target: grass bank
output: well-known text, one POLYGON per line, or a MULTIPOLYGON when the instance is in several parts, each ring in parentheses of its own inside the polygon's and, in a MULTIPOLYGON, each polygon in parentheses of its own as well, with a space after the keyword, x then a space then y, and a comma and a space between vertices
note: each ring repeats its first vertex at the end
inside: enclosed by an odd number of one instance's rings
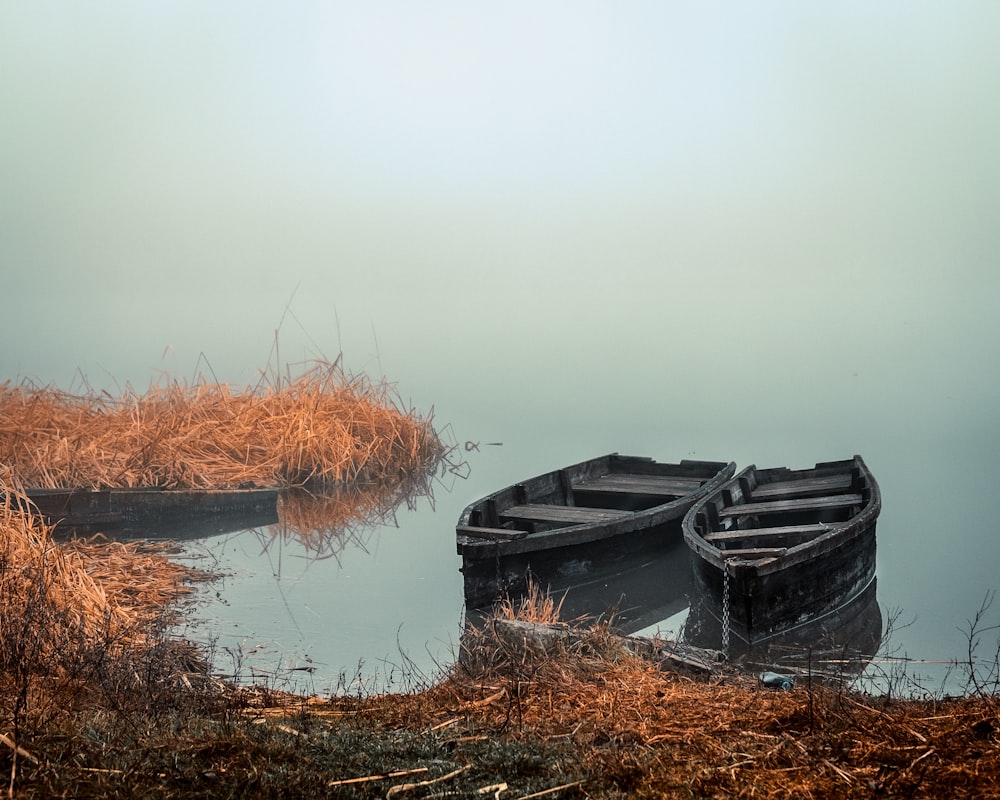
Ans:
POLYGON ((689 798, 1000 797, 1000 757, 996 700, 991 697, 920 701, 870 697, 820 685, 776 693, 733 671, 708 680, 669 672, 620 650, 603 628, 595 629, 570 651, 516 656, 486 628, 475 644, 475 658, 424 689, 409 694, 368 697, 306 698, 257 689, 235 689, 192 674, 158 672, 172 689, 166 697, 151 684, 131 686, 123 699, 102 695, 97 704, 52 716, 43 724, 21 724, 18 757, 10 740, 0 750, 0 767, 14 774, 15 795, 23 797, 458 797, 672 797, 689 798))
MULTIPOLYGON (((785 798, 1000 797, 1000 747, 995 657, 966 698, 903 699, 802 682, 789 692, 770 691, 736 670, 719 669, 711 678, 674 671, 623 649, 606 625, 594 625, 565 645, 547 648, 515 647, 489 624, 470 630, 454 667, 406 693, 305 698, 262 687, 236 687, 211 676, 204 655, 169 633, 192 581, 208 577, 181 567, 162 548, 97 540, 56 542, 40 519, 26 512, 22 485, 328 485, 378 477, 388 485, 415 470, 401 455, 426 465, 443 451, 426 422, 397 410, 389 424, 360 408, 344 409, 343 377, 327 366, 235 396, 219 386, 167 384, 118 398, 75 396, 24 386, 0 386, 0 462, 8 466, 0 481, 0 781, 9 797, 133 798, 474 797, 517 798, 730 797, 785 798)), ((554 617, 554 604, 538 596, 519 608, 499 606, 495 615, 545 621, 554 617)), ((308 528, 314 507, 306 503, 296 517, 308 528)))

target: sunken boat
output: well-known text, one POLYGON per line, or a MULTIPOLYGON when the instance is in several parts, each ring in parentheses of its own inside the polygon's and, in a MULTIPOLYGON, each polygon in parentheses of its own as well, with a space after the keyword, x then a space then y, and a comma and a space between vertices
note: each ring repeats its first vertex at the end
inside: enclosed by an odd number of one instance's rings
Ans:
POLYGON ((724 631, 751 645, 772 638, 837 610, 861 595, 874 582, 876 561, 876 524, 882 506, 879 486, 861 456, 847 460, 819 463, 809 469, 792 470, 786 467, 761 469, 750 466, 697 500, 683 519, 683 537, 690 550, 695 594, 709 612, 720 621, 724 631))
POLYGON ((27 489, 26 494, 34 512, 59 535, 86 535, 97 531, 119 538, 197 538, 218 533, 271 524, 278 521, 277 503, 280 491, 276 488, 203 489, 131 488, 121 487, 93 489, 27 489))
POLYGON ((691 460, 663 464, 647 457, 621 455, 613 453, 541 474, 490 494, 463 509, 456 528, 457 550, 462 559, 466 605, 475 609, 491 603, 501 595, 524 593, 529 577, 545 585, 550 577, 587 576, 645 552, 654 552, 681 540, 681 519, 699 497, 719 487, 736 472, 734 463, 691 460))

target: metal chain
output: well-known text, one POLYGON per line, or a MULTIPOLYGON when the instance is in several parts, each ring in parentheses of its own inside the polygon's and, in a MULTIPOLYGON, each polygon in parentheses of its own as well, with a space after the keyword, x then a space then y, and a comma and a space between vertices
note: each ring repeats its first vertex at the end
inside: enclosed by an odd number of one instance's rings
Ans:
POLYGON ((728 660, 729 652, 730 630, 730 595, 728 562, 723 562, 723 569, 722 615, 722 648, 723 654, 728 660))

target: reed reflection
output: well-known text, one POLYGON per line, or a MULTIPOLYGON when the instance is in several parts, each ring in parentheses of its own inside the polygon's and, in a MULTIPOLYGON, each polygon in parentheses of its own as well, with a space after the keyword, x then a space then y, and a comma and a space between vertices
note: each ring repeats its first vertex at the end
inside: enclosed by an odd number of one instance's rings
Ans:
POLYGON ((375 531, 384 526, 398 527, 397 513, 402 507, 414 511, 419 500, 426 499, 433 504, 433 485, 437 469, 404 475, 399 481, 367 482, 353 482, 320 490, 294 488, 281 491, 277 499, 277 520, 263 531, 265 550, 278 546, 296 545, 306 557, 314 560, 337 559, 348 548, 354 547, 367 551, 370 540, 375 531))

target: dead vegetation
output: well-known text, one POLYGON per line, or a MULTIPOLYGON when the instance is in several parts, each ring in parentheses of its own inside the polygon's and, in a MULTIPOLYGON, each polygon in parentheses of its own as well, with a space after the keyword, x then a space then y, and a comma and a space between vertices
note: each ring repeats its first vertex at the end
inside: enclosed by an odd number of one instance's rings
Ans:
MULTIPOLYGON (((790 798, 1000 796, 1000 723, 995 695, 921 701, 869 696, 801 682, 790 692, 771 691, 736 671, 722 670, 709 679, 666 670, 623 649, 606 622, 585 626, 570 646, 536 650, 512 646, 487 623, 467 631, 460 660, 443 677, 408 694, 311 698, 255 687, 236 689, 199 673, 197 659, 157 634, 157 613, 143 598, 168 599, 184 589, 185 572, 159 554, 135 551, 118 563, 86 543, 66 552, 8 508, 0 587, 3 619, 0 709, 0 769, 9 776, 10 797, 322 797, 575 797, 790 798)), ((558 618, 559 603, 538 592, 518 604, 499 605, 495 616, 544 622, 558 618)))
MULTIPOLYGON (((293 727, 297 733, 364 728, 374 748, 402 738, 419 741, 431 754, 419 759, 398 759, 366 774, 359 763, 349 775, 346 765, 337 784, 346 797, 382 797, 404 792, 413 797, 469 796, 524 797, 751 797, 755 798, 1000 797, 1000 723, 996 696, 904 701, 805 682, 789 692, 769 690, 747 675, 724 669, 708 680, 661 669, 657 664, 624 651, 605 623, 594 625, 569 648, 537 650, 512 646, 487 623, 466 635, 461 662, 437 684, 415 694, 332 699, 264 698, 246 713, 273 726, 293 727), (417 790, 403 770, 418 772, 441 783, 417 790), (504 749, 507 762, 496 764, 495 749, 504 749), (537 753, 545 766, 525 757, 527 752, 537 753)), ((509 604, 496 610, 499 616, 545 622, 557 619, 557 604, 538 594, 516 608, 509 604)))
POLYGON ((94 539, 55 543, 50 528, 25 510, 29 501, 10 473, 0 476, 0 650, 0 744, 6 745, 10 759, 10 785, 12 794, 20 764, 38 764, 40 759, 21 743, 34 732, 55 730, 82 710, 87 714, 140 709, 152 711, 176 706, 191 685, 186 675, 204 669, 202 658, 191 645, 171 638, 166 631, 177 601, 190 587, 191 579, 205 577, 167 558, 166 548, 144 543, 115 543, 94 539))
MULTIPOLYGON (((360 477, 387 485, 440 456, 440 446, 426 422, 396 411, 380 417, 371 407, 383 389, 358 404, 334 366, 324 365, 272 387, 234 396, 220 386, 165 384, 145 394, 68 396, 48 389, 3 386, 0 395, 0 462, 9 465, 0 483, 0 768, 10 797, 300 797, 691 798, 1000 797, 1000 742, 995 663, 973 672, 970 697, 914 700, 868 695, 800 680, 791 692, 770 691, 746 675, 724 668, 708 679, 670 670, 621 648, 606 622, 586 625, 568 645, 537 650, 513 646, 488 623, 467 630, 459 659, 444 675, 409 693, 315 698, 226 685, 207 675, 201 654, 168 635, 170 612, 197 576, 149 545, 83 540, 59 544, 37 518, 25 514, 23 486, 230 486, 250 483, 314 488, 360 477)), ((392 513, 387 504, 368 495, 288 494, 283 519, 288 531, 333 527, 356 513, 392 513)), ((559 618, 559 602, 536 591, 525 602, 501 604, 494 612, 500 618, 548 622, 559 618)), ((988 653, 987 604, 970 623, 970 670, 976 648, 988 653)))
POLYGON ((360 480, 377 483, 398 482, 410 474, 426 472, 441 460, 444 450, 429 421, 401 408, 390 386, 347 375, 336 360, 308 362, 299 374, 276 378, 238 392, 202 377, 190 384, 166 377, 141 394, 128 387, 118 396, 90 390, 81 394, 26 383, 0 383, 0 461, 28 488, 159 487, 169 488, 322 487, 360 480))

